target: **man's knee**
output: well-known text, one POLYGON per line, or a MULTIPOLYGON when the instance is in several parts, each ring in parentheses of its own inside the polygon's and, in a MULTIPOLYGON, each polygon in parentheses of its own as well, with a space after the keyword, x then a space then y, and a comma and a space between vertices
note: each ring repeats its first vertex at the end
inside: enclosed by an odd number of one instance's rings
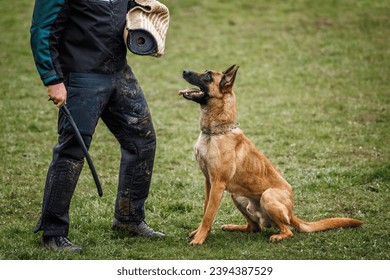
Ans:
MULTIPOLYGON (((79 161, 84 159, 84 153, 79 143, 74 134, 69 132, 63 131, 59 138, 59 141, 54 148, 54 153, 55 157, 60 158, 65 158, 73 160, 79 161)), ((92 140, 92 136, 88 135, 82 135, 83 140, 88 150, 92 140)))

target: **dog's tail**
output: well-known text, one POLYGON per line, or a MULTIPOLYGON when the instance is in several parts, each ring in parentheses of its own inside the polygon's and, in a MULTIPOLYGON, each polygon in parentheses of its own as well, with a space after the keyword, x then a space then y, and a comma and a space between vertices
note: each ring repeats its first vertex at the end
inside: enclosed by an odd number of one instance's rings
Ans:
POLYGON ((294 228, 300 232, 305 233, 323 231, 330 229, 343 228, 352 228, 361 226, 364 223, 360 220, 351 218, 330 218, 324 219, 314 222, 307 222, 300 219, 296 216, 292 214, 291 224, 294 228))

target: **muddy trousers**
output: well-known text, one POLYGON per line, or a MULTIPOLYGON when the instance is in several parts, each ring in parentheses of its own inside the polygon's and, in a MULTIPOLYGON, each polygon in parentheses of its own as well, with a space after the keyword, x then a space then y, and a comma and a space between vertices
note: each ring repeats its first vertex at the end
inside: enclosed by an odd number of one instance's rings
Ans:
MULTIPOLYGON (((156 138, 148 106, 142 91, 130 68, 128 67, 119 73, 106 75, 102 74, 69 73, 66 77, 65 84, 68 92, 67 105, 81 133, 87 148, 91 145, 93 135, 99 119, 103 121, 118 141, 121 149, 121 156, 118 185, 114 217, 120 221, 126 223, 143 221, 145 217, 144 204, 148 196, 152 174, 156 143, 156 138)), ((45 186, 42 207, 42 212, 34 232, 42 230, 44 235, 49 236, 68 235, 69 227, 69 208, 78 179, 84 164, 84 155, 65 116, 59 110, 58 127, 58 142, 53 149, 53 158, 48 170, 45 186)), ((93 158, 96 166, 99 161, 104 162, 106 155, 101 150, 98 157, 93 158)), ((97 173, 105 173, 104 164, 100 168, 97 173)), ((96 191, 91 185, 91 191, 96 191)))

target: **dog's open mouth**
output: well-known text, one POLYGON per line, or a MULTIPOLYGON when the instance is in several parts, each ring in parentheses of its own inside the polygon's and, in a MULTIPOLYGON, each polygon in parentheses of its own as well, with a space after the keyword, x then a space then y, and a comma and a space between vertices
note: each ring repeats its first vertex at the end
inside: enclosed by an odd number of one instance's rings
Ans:
POLYGON ((185 98, 189 100, 195 100, 193 99, 199 100, 205 97, 205 93, 202 91, 198 89, 194 88, 190 88, 188 89, 184 89, 179 91, 178 94, 181 95, 185 98))

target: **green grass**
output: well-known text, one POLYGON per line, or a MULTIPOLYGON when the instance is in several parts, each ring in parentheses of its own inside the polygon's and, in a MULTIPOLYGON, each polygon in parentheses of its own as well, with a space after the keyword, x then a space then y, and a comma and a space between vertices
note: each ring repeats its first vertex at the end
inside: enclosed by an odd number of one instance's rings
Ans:
POLYGON ((33 3, 26 0, 14 1, 2 0, 0 6, 0 175, 0 259, 290 259, 390 259, 390 111, 390 5, 388 1, 372 0, 317 1, 181 0, 164 0, 172 13, 165 56, 159 59, 128 54, 128 59, 147 96, 153 116, 158 138, 158 147, 151 191, 146 207, 148 224, 168 234, 165 240, 134 239, 111 231, 119 161, 119 145, 103 124, 98 125, 90 153, 103 184, 104 197, 98 198, 89 169, 84 169, 72 202, 70 238, 85 248, 81 255, 43 250, 39 245, 40 235, 34 235, 32 231, 39 216, 46 172, 56 140, 56 107, 49 103, 34 66, 29 44, 29 31, 33 3), (203 202, 203 178, 193 158, 193 146, 198 136, 198 106, 177 96, 176 92, 187 85, 181 77, 181 71, 188 68, 199 71, 207 69, 223 70, 232 64, 240 65, 235 87, 237 96, 240 127, 282 172, 295 189, 295 212, 303 219, 312 220, 335 216, 350 216, 364 220, 363 228, 330 231, 310 234, 296 234, 294 238, 278 243, 267 242, 272 230, 257 234, 221 232, 220 226, 225 223, 242 223, 243 219, 226 193, 209 237, 203 246, 189 247, 187 235, 201 221, 203 202))

